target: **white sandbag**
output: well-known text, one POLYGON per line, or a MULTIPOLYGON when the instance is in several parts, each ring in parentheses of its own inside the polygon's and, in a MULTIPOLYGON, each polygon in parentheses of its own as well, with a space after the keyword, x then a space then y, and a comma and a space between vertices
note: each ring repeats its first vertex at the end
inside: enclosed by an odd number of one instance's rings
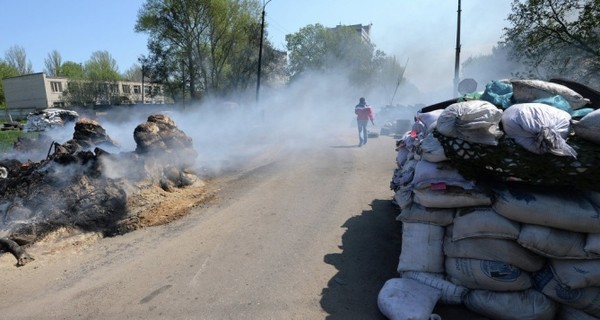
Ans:
POLYGON ((400 147, 402 148, 398 148, 397 156, 396 157, 396 161, 398 168, 402 168, 408 159, 409 151, 406 147, 400 147))
POLYGON ((444 239, 443 248, 444 253, 447 257, 454 258, 467 258, 485 260, 499 261, 513 265, 525 271, 532 272, 539 270, 544 266, 544 259, 540 256, 520 246, 517 242, 512 240, 485 238, 474 238, 452 241, 452 226, 448 226, 444 239))
POLYGON ((487 206, 491 205, 492 201, 491 195, 486 192, 477 189, 467 190, 459 187, 449 186, 444 190, 433 190, 429 188, 423 189, 413 189, 413 201, 423 206, 431 208, 454 208, 478 206, 487 206))
POLYGON ((509 80, 513 88, 513 99, 518 103, 524 103, 531 102, 537 99, 552 97, 559 94, 562 97, 568 102, 572 109, 578 109, 590 103, 589 99, 585 98, 580 94, 566 86, 556 83, 541 80, 537 80, 509 80))
POLYGON ((551 259, 549 262, 551 268, 557 280, 565 287, 571 289, 576 289, 588 287, 600 287, 600 259, 582 260, 551 259))
POLYGON ((564 305, 559 305, 559 309, 556 315, 555 320, 599 320, 599 318, 595 317, 584 312, 580 310, 564 305))
POLYGON ((573 121, 572 127, 576 135, 584 139, 591 141, 595 143, 600 144, 600 109, 596 109, 586 115, 578 121, 573 121))
POLYGON ((502 116, 502 110, 498 108, 489 102, 482 100, 468 100, 470 101, 458 102, 450 105, 444 109, 437 120, 436 129, 442 134, 446 136, 461 139, 469 142, 490 145, 498 145, 498 140, 503 134, 499 128, 499 124, 502 116))
POLYGON ((532 275, 533 282, 536 289, 555 301, 583 311, 595 317, 600 317, 600 288, 596 287, 591 287, 576 289, 569 289, 559 283, 549 266, 548 266, 532 275))
POLYGON ((542 256, 551 258, 572 259, 583 259, 590 258, 592 255, 585 252, 584 247, 586 239, 586 234, 536 225, 528 224, 522 224, 520 233, 517 242, 524 247, 542 256))
POLYGON ((474 181, 466 180, 450 162, 430 162, 425 160, 421 160, 416 164, 412 183, 414 188, 420 189, 432 187, 445 189, 446 186, 456 186, 465 189, 472 189, 476 186, 474 181))
POLYGON ((551 227, 577 232, 590 233, 600 233, 600 215, 597 208, 585 197, 578 193, 565 189, 558 191, 551 191, 547 189, 536 188, 531 187, 525 188, 514 188, 500 190, 496 190, 496 200, 493 205, 493 209, 499 214, 514 221, 551 227))
POLYGON ((427 285, 428 285, 441 291, 441 295, 440 302, 446 304, 461 304, 464 302, 464 298, 469 289, 465 287, 457 285, 449 281, 445 280, 443 274, 412 271, 401 272, 401 277, 415 280, 427 285))
POLYGON ((404 271, 417 271, 439 273, 444 272, 443 251, 442 247, 445 229, 444 227, 430 224, 418 223, 403 223, 401 251, 397 271, 400 273, 404 271))
POLYGON ((506 109, 502 115, 502 123, 505 134, 525 149, 536 154, 544 154, 548 153, 560 156, 567 156, 576 157, 577 153, 565 140, 569 133, 571 116, 568 112, 553 107, 542 103, 524 103, 520 104, 515 104, 506 109))
POLYGON ((485 290, 472 290, 465 296, 465 306, 472 311, 493 319, 512 320, 545 320, 554 319, 558 306, 543 294, 532 289, 522 291, 506 292, 497 292, 485 290))
POLYGON ((408 208, 413 202, 413 195, 412 188, 410 187, 404 186, 400 186, 395 192, 394 196, 394 200, 401 210, 404 210, 408 208))
POLYGON ((441 295, 440 291, 412 279, 394 278, 386 281, 383 287, 379 292, 377 302, 379 310, 390 320, 425 320, 430 319, 431 314, 441 295))
POLYGON ((440 226, 446 226, 452 223, 454 218, 455 209, 444 209, 430 208, 424 207, 416 203, 412 203, 409 207, 401 211, 401 213, 397 216, 396 220, 407 223, 428 223, 440 226))
POLYGON ((413 159, 411 158, 405 162, 401 169, 401 177, 399 180, 399 184, 402 185, 407 185, 411 184, 414 178, 415 167, 419 161, 420 160, 413 159))
POLYGON ((437 121, 440 115, 443 111, 445 109, 436 109, 438 110, 433 110, 429 112, 423 113, 418 113, 416 117, 419 120, 424 124, 426 129, 431 129, 437 121))
POLYGON ((586 241, 584 248, 585 252, 589 254, 600 255, 600 234, 596 233, 589 233, 591 234, 587 234, 586 241))
POLYGON ((488 238, 506 239, 515 240, 518 238, 520 230, 520 223, 508 219, 498 214, 489 206, 484 207, 480 207, 460 208, 456 210, 456 217, 453 222, 452 240, 454 241, 469 238, 479 238, 483 237, 488 238))
POLYGON ((519 291, 531 288, 531 279, 529 273, 525 272, 517 267, 500 261, 496 261, 462 258, 446 258, 445 262, 446 272, 448 276, 448 280, 458 285, 466 287, 470 289, 478 289, 496 291, 519 291))
POLYGON ((420 143, 420 147, 422 158, 423 159, 430 162, 441 162, 450 160, 446 156, 443 147, 437 138, 432 134, 428 134, 420 143))

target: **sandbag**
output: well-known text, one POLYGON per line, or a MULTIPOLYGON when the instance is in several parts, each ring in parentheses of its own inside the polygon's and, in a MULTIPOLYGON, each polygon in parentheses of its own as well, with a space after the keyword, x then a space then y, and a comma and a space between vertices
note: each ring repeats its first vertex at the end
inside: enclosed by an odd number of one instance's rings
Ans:
POLYGON ((445 189, 448 186, 456 186, 465 189, 473 189, 476 182, 467 180, 448 162, 430 162, 425 160, 421 160, 416 164, 412 183, 413 187, 419 189, 432 187, 445 189))
POLYGON ((412 188, 407 186, 399 186, 394 195, 394 200, 401 210, 404 210, 410 206, 413 202, 413 198, 414 198, 412 190, 412 188))
POLYGON ((593 316, 588 314, 583 311, 564 305, 560 305, 558 311, 556 315, 555 320, 598 320, 599 318, 593 316))
POLYGON ((485 260, 499 261, 513 265, 523 270, 530 272, 537 271, 544 267, 544 259, 540 256, 522 247, 515 241, 502 239, 482 238, 474 238, 452 241, 452 225, 446 228, 446 234, 444 238, 443 249, 445 256, 452 258, 467 258, 485 260))
POLYGON ((584 247, 584 251, 589 254, 591 254, 600 255, 600 234, 596 233, 589 233, 591 234, 587 234, 586 242, 584 247))
POLYGON ((441 295, 440 291, 436 289, 411 279, 399 278, 394 278, 386 281, 378 295, 377 302, 379 310, 390 320, 424 320, 429 319, 437 302, 441 295))
POLYGON ((502 123, 505 134, 512 139, 519 145, 531 152, 537 154, 541 154, 550 153, 559 156, 567 156, 576 157, 577 153, 565 140, 569 133, 571 116, 568 112, 540 103, 522 103, 513 105, 504 111, 502 115, 502 123))
POLYGON ((591 287, 576 289, 569 289, 564 286, 557 280, 550 267, 546 265, 546 267, 532 275, 534 288, 555 301, 583 311, 596 317, 600 317, 600 288, 596 287, 591 287))
POLYGON ((446 258, 445 262, 445 266, 448 279, 452 283, 472 289, 478 289, 496 291, 519 291, 531 288, 531 279, 529 273, 525 272, 517 267, 500 261, 485 260, 461 258, 446 258))
POLYGON ((573 121, 572 128, 576 135, 584 139, 595 143, 600 144, 600 109, 597 109, 586 115, 578 121, 573 121))
POLYGON ((428 130, 432 129, 432 128, 437 121, 440 115, 443 111, 445 109, 437 109, 439 110, 434 110, 427 112, 421 113, 417 113, 417 114, 416 118, 424 124, 426 129, 428 130))
POLYGON ((531 80, 511 80, 513 95, 513 100, 517 103, 526 103, 537 99, 550 97, 558 95, 562 96, 570 105, 572 109, 578 109, 589 104, 590 100, 584 97, 577 92, 564 85, 541 80, 531 80))
POLYGON ((465 287, 458 285, 444 279, 444 274, 411 271, 401 272, 401 277, 415 280, 432 287, 441 291, 441 295, 440 302, 446 304, 461 304, 464 302, 464 298, 469 289, 465 287))
POLYGON ((592 254, 588 254, 584 249, 587 234, 530 224, 522 224, 520 233, 517 242, 524 247, 542 256, 550 258, 573 259, 582 259, 591 258, 592 254))
POLYGON ((511 83, 507 81, 494 80, 487 83, 485 89, 480 98, 481 99, 489 102, 498 107, 505 109, 509 107, 512 103, 512 98, 513 92, 511 83))
POLYGON ((524 187, 513 187, 506 188, 495 188, 496 200, 492 206, 497 213, 507 218, 518 222, 546 226, 575 232, 590 233, 600 233, 600 214, 595 206, 583 195, 574 191, 563 188, 559 190, 547 188, 536 188, 532 186, 524 187))
POLYGON ((431 208, 454 208, 478 206, 487 206, 491 205, 492 201, 491 195, 479 189, 467 190, 459 187, 449 186, 442 190, 434 190, 430 188, 422 189, 413 189, 413 201, 423 206, 431 208))
POLYGON ((431 162, 441 162, 449 160, 445 155, 443 147, 437 139, 433 134, 428 134, 421 142, 419 146, 421 153, 422 159, 431 162))
POLYGON ((481 100, 471 100, 453 104, 447 107, 439 116, 436 127, 437 131, 446 136, 461 139, 470 142, 488 145, 498 145, 498 140, 503 134, 499 128, 499 124, 502 117, 502 110, 487 101, 481 100))
POLYGON ((430 208, 424 207, 416 203, 412 203, 407 209, 402 210, 395 220, 408 223, 428 223, 440 226, 446 226, 453 223, 454 217, 455 209, 444 209, 430 208))
POLYGON ((588 287, 600 287, 600 259, 584 260, 551 259, 549 262, 551 268, 557 280, 565 287, 571 289, 576 289, 588 287))
POLYGON ((445 227, 430 224, 420 223, 403 223, 401 252, 397 269, 398 273, 405 271, 417 271, 439 273, 444 272, 443 251, 442 247, 445 227))
POLYGON ((493 319, 512 320, 546 320, 553 319, 558 308, 556 304, 541 293, 532 289, 522 291, 506 292, 497 292, 485 290, 472 290, 465 296, 465 306, 470 310, 493 319))
POLYGON ((469 238, 491 238, 515 240, 519 237, 520 228, 520 224, 514 221, 508 219, 496 213, 489 205, 485 207, 480 207, 460 208, 456 210, 456 217, 453 222, 452 239, 454 241, 469 238))

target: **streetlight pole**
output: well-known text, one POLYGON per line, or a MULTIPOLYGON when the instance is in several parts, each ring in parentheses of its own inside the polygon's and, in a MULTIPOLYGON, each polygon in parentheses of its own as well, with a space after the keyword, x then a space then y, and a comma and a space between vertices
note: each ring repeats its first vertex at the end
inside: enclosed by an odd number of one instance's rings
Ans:
POLYGON ((256 94, 256 102, 258 105, 259 99, 260 84, 261 76, 262 56, 262 52, 264 33, 265 10, 266 5, 272 0, 265 1, 263 0, 262 13, 261 29, 260 40, 259 50, 258 65, 257 79, 256 94))
POLYGON ((461 29, 460 31, 461 23, 461 0, 458 0, 457 20, 457 24, 456 47, 455 59, 454 82, 454 87, 453 96, 457 94, 458 90, 459 75, 460 55, 461 46, 460 39, 460 35, 461 29))

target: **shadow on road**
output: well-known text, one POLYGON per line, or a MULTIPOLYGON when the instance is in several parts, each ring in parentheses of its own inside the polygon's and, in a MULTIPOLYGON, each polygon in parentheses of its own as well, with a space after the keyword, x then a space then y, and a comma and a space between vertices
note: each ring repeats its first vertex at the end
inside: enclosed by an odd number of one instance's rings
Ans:
POLYGON ((342 237, 342 253, 328 254, 323 258, 325 262, 334 266, 339 272, 328 282, 328 286, 322 290, 321 306, 329 315, 326 319, 387 319, 380 312, 377 306, 377 296, 384 283, 389 279, 398 276, 396 271, 401 245, 401 223, 395 220, 400 211, 392 205, 391 200, 374 199, 371 204, 371 209, 349 219, 342 225, 347 229, 342 237))

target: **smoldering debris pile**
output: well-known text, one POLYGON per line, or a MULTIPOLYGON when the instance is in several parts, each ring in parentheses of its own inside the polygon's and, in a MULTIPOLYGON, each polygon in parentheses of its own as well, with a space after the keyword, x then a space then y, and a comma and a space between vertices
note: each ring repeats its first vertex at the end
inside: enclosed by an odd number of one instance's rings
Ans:
POLYGON ((397 218, 402 224, 402 245, 397 269, 399 277, 388 280, 378 294, 379 309, 390 319, 430 319, 436 304, 462 304, 468 309, 491 319, 600 319, 600 156, 600 106, 591 102, 600 98, 600 93, 578 83, 585 96, 567 85, 574 83, 536 80, 505 80, 490 82, 483 93, 474 94, 438 108, 424 108, 418 113, 413 127, 397 144, 397 167, 390 186, 395 192, 394 200, 401 210, 397 218))
POLYGON ((31 244, 55 229, 65 227, 78 230, 99 232, 106 235, 118 234, 126 230, 121 223, 131 215, 127 205, 129 193, 139 186, 160 186, 164 190, 170 191, 193 184, 199 180, 192 169, 198 154, 193 148, 191 138, 181 131, 169 117, 158 114, 149 116, 147 121, 137 126, 132 134, 138 147, 133 152, 110 152, 106 150, 119 150, 119 144, 111 139, 99 123, 88 119, 79 119, 74 128, 73 138, 61 144, 50 140, 43 134, 38 142, 20 141, 17 148, 38 145, 49 151, 46 159, 36 162, 7 159, 0 160, 0 237, 5 242, 0 242, 0 250, 13 252, 20 266, 30 260, 21 261, 22 255, 14 252, 20 245, 31 244))

